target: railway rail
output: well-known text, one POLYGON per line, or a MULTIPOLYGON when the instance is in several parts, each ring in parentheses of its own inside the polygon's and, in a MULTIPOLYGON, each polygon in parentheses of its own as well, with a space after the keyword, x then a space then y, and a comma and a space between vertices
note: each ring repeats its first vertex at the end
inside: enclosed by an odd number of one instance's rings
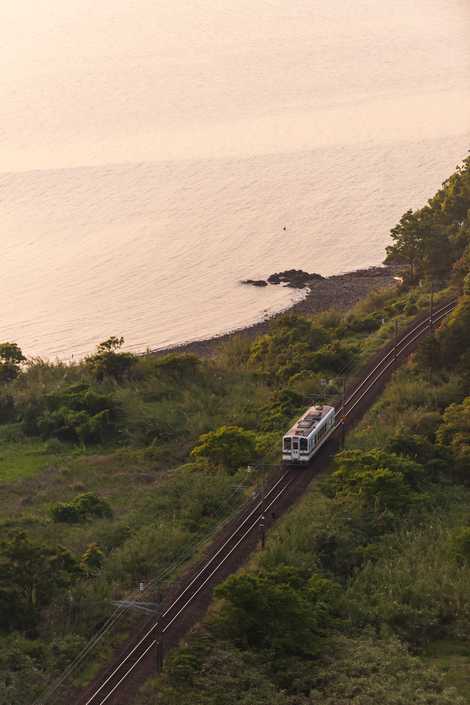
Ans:
MULTIPOLYGON (((213 585, 235 569, 241 562, 239 554, 245 557, 260 540, 264 541, 264 532, 267 524, 284 511, 303 491, 320 464, 325 461, 325 452, 322 448, 306 468, 283 469, 277 478, 241 512, 237 520, 221 543, 217 543, 200 567, 189 577, 169 605, 140 632, 108 670, 103 673, 79 698, 76 705, 127 705, 136 691, 140 681, 162 667, 164 646, 173 645, 191 624, 191 620, 184 625, 180 624, 197 600, 208 603, 213 585)), ((415 323, 382 352, 371 368, 358 384, 348 391, 337 411, 337 422, 331 435, 336 437, 336 448, 347 423, 366 407, 375 396, 380 385, 384 383, 398 362, 406 356, 423 336, 452 311, 456 304, 455 299, 432 309, 426 317, 415 323)))

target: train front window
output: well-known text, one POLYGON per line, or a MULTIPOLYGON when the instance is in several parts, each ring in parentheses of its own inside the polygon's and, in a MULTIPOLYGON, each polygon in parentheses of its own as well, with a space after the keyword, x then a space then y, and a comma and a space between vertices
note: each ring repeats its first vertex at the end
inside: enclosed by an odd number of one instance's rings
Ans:
POLYGON ((308 442, 306 438, 301 438, 300 441, 300 451, 308 451, 308 442))
POLYGON ((291 438, 284 438, 284 450, 289 451, 291 450, 291 438))
POLYGON ((298 439, 294 439, 293 442, 293 448, 294 450, 298 450, 298 439))

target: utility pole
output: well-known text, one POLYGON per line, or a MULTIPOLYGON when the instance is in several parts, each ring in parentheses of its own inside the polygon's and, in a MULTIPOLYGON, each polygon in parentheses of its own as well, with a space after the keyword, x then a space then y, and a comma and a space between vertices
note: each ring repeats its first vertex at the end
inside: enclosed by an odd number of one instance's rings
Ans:
POLYGON ((433 324, 433 295, 434 291, 433 290, 433 280, 431 280, 430 302, 429 305, 429 326, 432 330, 433 324))
POLYGON ((263 512, 260 518, 259 526, 260 530, 261 549, 265 549, 266 535, 265 520, 265 516, 263 512))
POLYGON ((261 548, 264 549, 265 545, 266 537, 265 512, 266 508, 266 500, 267 480, 266 476, 262 478, 262 490, 261 511, 259 523, 260 539, 261 544, 261 548))
POLYGON ((341 449, 344 449, 345 443, 345 410, 346 388, 346 377, 343 378, 342 393, 342 407, 341 430, 341 449))
POLYGON ((399 321, 395 320, 394 331, 394 345, 393 354, 394 362, 395 364, 397 360, 397 356, 398 336, 398 322, 399 321))
POLYGON ((161 672, 163 668, 163 659, 164 655, 163 648, 163 639, 162 637, 158 643, 157 641, 156 648, 156 666, 157 674, 161 673, 161 672))

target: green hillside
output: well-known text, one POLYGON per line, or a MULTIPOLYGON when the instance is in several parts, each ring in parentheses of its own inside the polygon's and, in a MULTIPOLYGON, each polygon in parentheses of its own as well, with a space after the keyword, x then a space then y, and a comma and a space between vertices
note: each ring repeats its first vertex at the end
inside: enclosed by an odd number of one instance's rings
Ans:
MULTIPOLYGON (((58 677, 113 612, 113 604, 144 584, 151 601, 158 601, 186 563, 196 559, 219 525, 249 497, 279 460, 281 434, 312 400, 338 402, 344 381, 358 375, 373 353, 393 337, 396 322, 401 329, 429 306, 431 289, 436 301, 458 294, 461 302, 447 322, 425 342, 350 438, 328 479, 313 490, 270 536, 266 550, 245 573, 230 578, 218 591, 218 600, 208 619, 170 659, 161 679, 145 687, 141 703, 276 704, 408 703, 419 690, 422 703, 459 703, 456 694, 444 689, 454 683, 465 695, 466 623, 469 607, 470 540, 467 536, 470 408, 464 394, 470 389, 469 325, 470 319, 470 163, 468 158, 423 210, 406 214, 395 229, 387 257, 407 270, 401 287, 375 292, 347 313, 333 311, 309 317, 289 314, 273 319, 269 332, 252 341, 240 334, 223 345, 214 358, 202 359, 188 353, 136 357, 122 351, 122 339, 110 338, 80 365, 28 360, 14 343, 0 344, 0 705, 29 705, 51 680, 58 677), (444 680, 426 667, 430 662, 447 671, 444 680)), ((128 634, 137 616, 127 613, 108 635, 103 658, 128 634)), ((76 677, 82 680, 93 673, 89 666, 76 677)))

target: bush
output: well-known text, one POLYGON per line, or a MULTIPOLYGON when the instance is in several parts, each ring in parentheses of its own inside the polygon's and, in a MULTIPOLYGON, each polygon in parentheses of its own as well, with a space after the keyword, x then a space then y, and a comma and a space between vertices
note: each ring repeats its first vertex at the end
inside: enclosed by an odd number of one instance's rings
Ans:
POLYGON ((224 606, 219 615, 218 621, 220 633, 229 635, 245 646, 270 649, 279 655, 294 654, 312 654, 317 651, 319 637, 338 609, 340 590, 333 582, 319 576, 312 576, 309 580, 300 572, 286 566, 269 573, 245 574, 232 576, 215 590, 216 596, 224 599, 224 606))
POLYGON ((118 352, 124 343, 124 338, 112 336, 98 345, 96 354, 86 357, 84 362, 95 377, 97 381, 101 382, 107 378, 113 379, 117 382, 122 382, 129 377, 132 370, 136 364, 137 360, 136 356, 130 353, 118 352))
POLYGON ((77 496, 72 502, 66 503, 58 503, 52 506, 50 510, 52 518, 55 522, 72 523, 80 523, 97 518, 112 518, 113 514, 110 505, 103 499, 92 493, 87 493, 77 496))
POLYGON ((232 472, 241 467, 253 462, 256 458, 256 438, 254 434, 239 427, 233 426, 223 426, 215 431, 200 436, 198 443, 191 452, 191 455, 196 458, 205 458, 214 465, 218 466, 222 466, 232 472))
POLYGON ((411 656, 407 651, 405 646, 396 639, 378 639, 366 634, 358 638, 339 637, 335 639, 323 657, 321 666, 320 677, 309 695, 309 705, 411 705, 464 705, 464 699, 459 696, 454 688, 445 688, 442 677, 433 670, 427 669, 420 658, 411 656))
POLYGON ((199 369, 201 363, 200 359, 197 355, 190 353, 171 353, 161 357, 157 357, 154 362, 154 369, 157 374, 164 376, 176 381, 180 381, 194 377, 199 369))
POLYGON ((347 319, 347 328, 351 331, 357 333, 370 333, 380 328, 382 324, 382 319, 383 315, 380 311, 363 317, 353 316, 347 319))
POLYGON ((14 399, 10 394, 2 394, 0 397, 0 424, 10 423, 16 420, 16 411, 14 399))
POLYGON ((76 384, 62 389, 39 398, 33 397, 23 403, 21 410, 23 431, 29 435, 39 435, 44 439, 54 438, 64 442, 96 443, 108 440, 117 432, 118 405, 111 394, 101 394, 92 389, 86 384, 76 384))

